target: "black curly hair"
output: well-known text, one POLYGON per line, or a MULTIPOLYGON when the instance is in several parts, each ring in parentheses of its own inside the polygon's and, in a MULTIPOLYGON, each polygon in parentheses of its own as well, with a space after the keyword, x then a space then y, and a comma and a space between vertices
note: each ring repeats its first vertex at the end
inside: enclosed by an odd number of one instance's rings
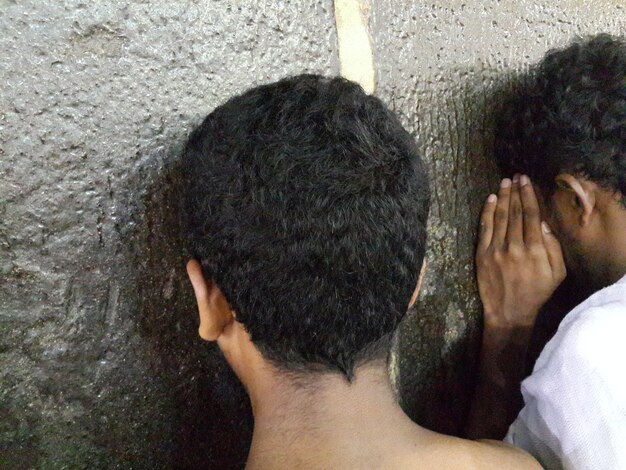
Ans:
POLYGON ((499 165, 504 174, 527 173, 549 196, 555 189, 555 178, 559 173, 568 172, 581 175, 620 195, 622 203, 626 206, 626 42, 623 38, 601 34, 590 38, 576 40, 565 49, 549 51, 544 59, 521 80, 504 103, 497 121, 495 136, 495 153, 499 165))
POLYGON ((185 197, 189 240, 194 254, 201 262, 206 276, 215 279, 256 346, 269 359, 288 370, 339 371, 350 379, 357 364, 373 358, 372 351, 388 351, 388 339, 407 310, 423 261, 430 196, 428 178, 413 138, 379 99, 368 95, 356 84, 341 78, 301 75, 247 91, 214 110, 190 136, 183 158, 187 184, 185 197))

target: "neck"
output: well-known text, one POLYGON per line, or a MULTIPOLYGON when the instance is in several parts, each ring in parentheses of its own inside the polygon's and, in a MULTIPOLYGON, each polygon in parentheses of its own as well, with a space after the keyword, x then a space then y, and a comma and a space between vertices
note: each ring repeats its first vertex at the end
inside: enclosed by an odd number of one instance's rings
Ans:
POLYGON ((607 273, 608 285, 614 284, 626 275, 626 251, 621 254, 624 256, 620 257, 619 263, 617 260, 611 264, 607 273))
POLYGON ((605 252, 607 256, 606 261, 606 280, 607 285, 612 284, 620 280, 626 273, 626 237, 623 235, 626 234, 626 210, 620 204, 618 209, 614 209, 608 225, 607 233, 608 243, 608 248, 605 252))
POLYGON ((411 422, 398 405, 389 381, 385 363, 366 365, 358 369, 352 382, 339 374, 324 374, 308 376, 300 382, 276 372, 272 380, 259 381, 256 388, 249 387, 255 421, 254 435, 247 468, 306 468, 311 461, 319 468, 323 458, 329 468, 340 468, 350 462, 353 468, 357 459, 376 459, 389 454, 390 450, 409 441, 415 443, 416 435, 421 428, 411 422))

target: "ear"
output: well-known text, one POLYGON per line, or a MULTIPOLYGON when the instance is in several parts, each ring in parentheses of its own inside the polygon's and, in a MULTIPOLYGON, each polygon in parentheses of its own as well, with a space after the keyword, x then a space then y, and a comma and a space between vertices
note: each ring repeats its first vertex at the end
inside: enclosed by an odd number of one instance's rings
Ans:
POLYGON ((574 211, 576 211, 579 224, 582 226, 588 225, 591 219, 596 202, 596 197, 595 193, 596 185, 582 178, 568 174, 558 174, 555 179, 558 190, 562 191, 568 196, 568 203, 574 211))
POLYGON ((209 341, 216 341, 223 332, 226 327, 232 323, 234 319, 234 315, 227 301, 218 286, 213 282, 205 279, 200 263, 196 260, 190 260, 187 264, 186 269, 195 293, 200 319, 199 334, 202 339, 209 341))
POLYGON ((427 267, 427 263, 426 259, 424 259, 420 273, 418 279, 416 288, 413 293, 409 303, 408 309, 411 309, 414 305, 417 300, 422 285, 423 279, 425 275, 427 267))

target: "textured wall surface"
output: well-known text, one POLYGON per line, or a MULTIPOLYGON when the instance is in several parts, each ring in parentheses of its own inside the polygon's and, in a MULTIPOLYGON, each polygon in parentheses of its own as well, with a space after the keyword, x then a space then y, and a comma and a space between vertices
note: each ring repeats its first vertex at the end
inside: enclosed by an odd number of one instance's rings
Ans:
POLYGON ((433 195, 430 223, 429 271, 425 281, 418 311, 410 314, 403 325, 397 346, 398 357, 393 370, 406 412, 420 423, 448 433, 460 433, 465 418, 473 375, 480 321, 480 306, 476 292, 473 259, 477 222, 484 198, 497 187, 498 178, 492 159, 493 108, 515 75, 539 60, 551 48, 566 45, 573 37, 606 32, 626 35, 626 4, 621 0, 562 1, 480 1, 450 0, 443 2, 403 2, 381 0, 374 2, 371 25, 377 71, 377 94, 397 112, 406 128, 412 130, 430 167, 433 195))
MULTIPOLYGON (((195 313, 184 275, 185 255, 178 236, 180 221, 177 158, 190 128, 224 99, 251 86, 303 71, 336 74, 339 68, 332 2, 213 1, 115 2, 0 0, 0 357, 0 468, 241 468, 249 443, 251 424, 246 396, 215 349, 197 339, 195 313)), ((388 102, 419 141, 433 177, 434 198, 430 231, 429 271, 419 309, 409 315, 398 338, 392 371, 407 411, 422 424, 457 433, 465 413, 479 319, 471 261, 476 219, 482 200, 497 179, 490 159, 491 105, 512 73, 539 59, 549 47, 566 43, 572 36, 603 31, 626 33, 626 11, 619 0, 398 2, 383 0, 372 2, 370 22, 379 96, 388 102)))

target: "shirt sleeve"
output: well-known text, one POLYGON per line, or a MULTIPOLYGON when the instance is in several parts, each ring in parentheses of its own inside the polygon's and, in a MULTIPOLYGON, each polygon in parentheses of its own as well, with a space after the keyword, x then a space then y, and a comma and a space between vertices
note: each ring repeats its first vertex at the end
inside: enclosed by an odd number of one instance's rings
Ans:
POLYGON ((533 374, 522 383, 522 392, 525 405, 515 422, 511 426, 505 440, 530 452, 547 469, 577 469, 611 470, 626 467, 626 368, 622 365, 626 354, 626 341, 623 337, 626 325, 626 312, 621 304, 616 322, 610 308, 594 309, 586 314, 582 320, 557 333, 536 364, 533 374))

